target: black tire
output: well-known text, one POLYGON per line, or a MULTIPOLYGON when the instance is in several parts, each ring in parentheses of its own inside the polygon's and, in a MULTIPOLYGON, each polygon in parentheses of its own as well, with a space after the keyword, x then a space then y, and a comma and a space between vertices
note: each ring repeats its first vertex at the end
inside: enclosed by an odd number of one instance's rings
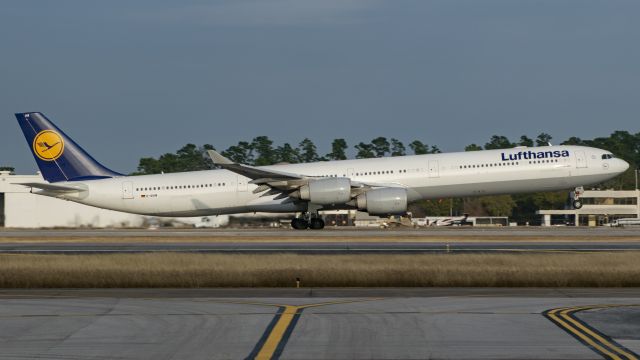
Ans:
POLYGON ((303 219, 299 218, 294 218, 293 220, 292 218, 291 224, 292 228, 299 230, 303 230, 307 228, 309 225, 307 221, 303 219))
POLYGON ((312 218, 309 225, 310 228, 316 230, 323 229, 325 225, 324 221, 322 219, 318 218, 312 218))
POLYGON ((583 205, 581 201, 579 200, 574 200, 572 204, 574 208, 574 209, 578 209, 582 208, 583 205))

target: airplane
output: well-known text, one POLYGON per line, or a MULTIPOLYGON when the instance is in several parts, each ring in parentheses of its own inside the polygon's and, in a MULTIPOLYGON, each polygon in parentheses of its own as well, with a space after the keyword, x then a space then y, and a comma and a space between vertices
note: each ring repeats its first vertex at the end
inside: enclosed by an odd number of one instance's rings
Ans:
POLYGON ((430 226, 459 226, 470 225, 473 223, 468 221, 468 217, 469 215, 465 213, 462 217, 450 218, 441 219, 437 219, 430 224, 430 226))
POLYGON ((40 112, 15 113, 15 115, 46 183, 20 183, 36 194, 54 197, 106 209, 153 216, 187 217, 256 212, 291 213, 302 214, 292 219, 293 229, 323 229, 324 222, 317 212, 324 210, 355 209, 377 216, 401 215, 406 213, 408 203, 419 200, 563 190, 575 188, 574 208, 582 207, 579 195, 584 185, 595 184, 611 179, 628 169, 629 164, 605 150, 580 146, 519 147, 506 149, 347 160, 265 166, 253 166, 236 163, 212 150, 207 153, 220 169, 199 171, 135 176, 126 176, 108 169, 97 161, 40 112), (42 147, 39 143, 56 145, 42 147))

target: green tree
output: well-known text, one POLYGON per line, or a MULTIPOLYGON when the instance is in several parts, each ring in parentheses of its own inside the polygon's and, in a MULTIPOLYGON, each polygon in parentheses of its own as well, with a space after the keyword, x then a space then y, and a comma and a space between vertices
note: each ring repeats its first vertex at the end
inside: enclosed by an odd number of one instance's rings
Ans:
POLYGON ((533 147, 534 145, 534 141, 525 135, 523 135, 520 137, 520 141, 518 143, 519 146, 533 147))
POLYGON ((4 166, 0 166, 0 171, 5 171, 14 172, 15 170, 15 168, 14 167, 4 166))
POLYGON ((453 216, 459 216, 463 214, 463 201, 459 198, 448 198, 446 199, 436 199, 422 200, 410 203, 408 209, 414 218, 418 217, 433 216, 449 216, 453 213, 453 216))
POLYGON ((251 144, 245 141, 241 141, 236 145, 231 146, 220 154, 224 156, 233 161, 237 163, 246 164, 252 165, 254 163, 253 152, 251 144))
POLYGON ((375 155, 375 157, 383 157, 387 155, 390 151, 390 144, 386 138, 384 137, 377 137, 370 142, 373 146, 373 151, 375 155))
POLYGON ((150 174, 165 173, 180 172, 204 170, 212 168, 213 164, 210 158, 206 154, 206 150, 213 149, 211 145, 207 144, 201 147, 192 144, 188 144, 179 149, 175 154, 169 153, 163 154, 157 159, 150 157, 140 159, 138 167, 138 171, 133 174, 150 174))
POLYGON ((273 148, 273 141, 266 136, 258 136, 252 140, 251 147, 255 155, 254 165, 258 166, 269 165, 273 164, 277 162, 275 155, 275 151, 273 148))
POLYGON ((285 143, 285 144, 276 148, 275 152, 275 156, 276 162, 281 163, 279 162, 286 163, 296 163, 300 161, 300 155, 298 149, 293 148, 289 143, 285 143))
POLYGON ((522 194, 512 195, 516 205, 512 215, 512 220, 521 223, 527 222, 531 224, 536 224, 540 223, 540 216, 536 214, 536 211, 543 209, 563 209, 568 200, 568 191, 560 191, 556 192, 545 192, 526 194, 522 194))
POLYGON ((570 137, 569 139, 561 143, 563 145, 584 145, 584 141, 581 139, 577 137, 570 137))
POLYGON ((498 135, 493 135, 488 143, 485 144, 484 148, 488 150, 493 149, 501 149, 512 148, 516 145, 512 143, 511 143, 507 137, 498 135))
POLYGON ((346 160, 347 158, 346 154, 346 150, 348 146, 345 140, 341 138, 337 139, 334 139, 331 145, 332 151, 328 154, 326 156, 327 159, 334 160, 346 160))
POLYGON ((516 204, 510 195, 500 195, 496 196, 486 196, 480 198, 482 205, 489 216, 511 216, 513 209, 516 205, 516 204))
POLYGON ((418 140, 415 140, 409 144, 410 149, 411 148, 415 155, 429 154, 429 148, 427 144, 425 144, 418 140))
POLYGON ((406 149, 403 143, 400 141, 392 137, 391 142, 391 156, 402 156, 406 155, 406 149))
POLYGON ((552 136, 546 133, 542 133, 538 135, 536 139, 536 146, 548 146, 552 138, 552 136))
POLYGON ((321 160, 318 155, 316 147, 314 143, 310 139, 306 138, 299 144, 300 161, 304 163, 315 162, 321 160))
POLYGON ((360 142, 359 144, 354 147, 357 151, 356 158, 360 159, 365 158, 374 158, 375 156, 374 150, 374 146, 371 144, 360 142))
POLYGON ((429 154, 441 153, 441 151, 436 145, 430 146, 418 140, 415 140, 409 144, 409 146, 416 155, 429 154))
POLYGON ((480 146, 474 143, 474 144, 467 145, 464 150, 467 151, 478 151, 483 150, 482 146, 480 146))

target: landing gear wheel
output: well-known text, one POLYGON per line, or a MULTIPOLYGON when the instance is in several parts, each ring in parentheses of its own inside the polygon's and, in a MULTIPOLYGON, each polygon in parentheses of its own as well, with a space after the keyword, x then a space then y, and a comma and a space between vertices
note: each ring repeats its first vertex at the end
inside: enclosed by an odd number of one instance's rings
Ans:
POLYGON ((303 230, 307 228, 309 225, 309 224, 305 219, 301 218, 294 218, 293 220, 292 218, 291 224, 292 228, 299 230, 303 230))
POLYGON ((324 221, 320 218, 312 218, 309 225, 310 228, 315 230, 322 229, 323 229, 325 225, 324 221))
POLYGON ((574 200, 572 204, 574 208, 574 209, 578 209, 582 208, 583 205, 581 201, 579 200, 574 200))

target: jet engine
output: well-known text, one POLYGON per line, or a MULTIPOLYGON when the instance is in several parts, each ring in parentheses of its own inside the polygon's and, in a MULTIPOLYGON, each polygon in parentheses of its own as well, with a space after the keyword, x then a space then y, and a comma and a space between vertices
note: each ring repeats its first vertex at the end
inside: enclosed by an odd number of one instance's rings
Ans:
POLYGON ((312 180, 307 184, 299 188, 299 198, 303 200, 307 200, 312 203, 322 205, 343 204, 351 200, 351 183, 349 178, 324 178, 322 179, 312 180))
POLYGON ((405 189, 399 188, 380 188, 370 190, 360 195, 356 199, 356 203, 359 210, 365 211, 372 215, 384 216, 389 215, 401 215, 406 213, 407 209, 407 193, 405 189))

